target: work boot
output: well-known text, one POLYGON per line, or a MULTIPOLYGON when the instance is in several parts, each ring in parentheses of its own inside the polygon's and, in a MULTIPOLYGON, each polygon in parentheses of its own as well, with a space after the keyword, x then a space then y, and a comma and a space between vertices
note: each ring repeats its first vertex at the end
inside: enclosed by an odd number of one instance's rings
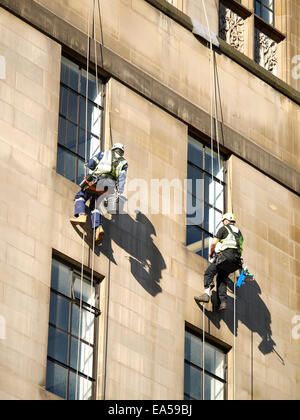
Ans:
POLYGON ((77 216, 78 217, 74 216, 74 217, 70 219, 70 222, 75 224, 78 225, 84 225, 86 223, 87 219, 87 215, 82 213, 77 216))
POLYGON ((209 303, 210 298, 208 294, 206 293, 202 294, 204 295, 199 296, 195 296, 194 299, 196 302, 197 303, 209 303))
POLYGON ((227 305, 225 301, 222 301, 219 306, 218 309, 219 311, 224 310, 227 308, 227 305))
POLYGON ((95 245, 101 245, 103 239, 104 233, 103 227, 100 224, 100 226, 96 228, 95 233, 95 245))

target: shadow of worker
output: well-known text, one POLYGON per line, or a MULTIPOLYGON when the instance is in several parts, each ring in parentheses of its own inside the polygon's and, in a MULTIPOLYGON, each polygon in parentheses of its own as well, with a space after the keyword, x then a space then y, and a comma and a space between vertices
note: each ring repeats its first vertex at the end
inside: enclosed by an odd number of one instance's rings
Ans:
POLYGON ((153 236, 157 236, 154 226, 150 221, 143 213, 136 211, 136 215, 135 219, 127 214, 112 215, 111 220, 103 219, 103 226, 105 233, 101 249, 101 253, 105 255, 112 263, 117 264, 114 256, 114 252, 112 246, 113 241, 121 248, 125 250, 129 255, 129 259, 131 267, 131 273, 138 282, 150 295, 154 296, 163 291, 159 283, 162 277, 162 271, 167 268, 163 257, 153 240, 153 236))
MULTIPOLYGON (((241 288, 236 288, 236 313, 235 332, 234 329, 234 297, 228 296, 227 300, 227 309, 224 311, 214 311, 205 310, 205 313, 209 320, 219 329, 221 325, 221 320, 225 323, 231 332, 237 336, 238 332, 239 322, 243 324, 252 332, 251 336, 251 340, 253 340, 253 334, 256 333, 260 336, 261 341, 258 347, 261 353, 265 355, 274 352, 279 358, 281 363, 284 364, 284 362, 280 355, 275 350, 276 344, 272 338, 271 319, 271 314, 261 297, 261 290, 258 284, 255 280, 250 281, 246 281, 241 288)), ((234 293, 234 282, 228 277, 227 282, 228 288, 234 293)), ((216 301, 216 293, 213 291, 212 298, 213 307, 216 301)), ((200 304, 199 306, 203 310, 200 304)))

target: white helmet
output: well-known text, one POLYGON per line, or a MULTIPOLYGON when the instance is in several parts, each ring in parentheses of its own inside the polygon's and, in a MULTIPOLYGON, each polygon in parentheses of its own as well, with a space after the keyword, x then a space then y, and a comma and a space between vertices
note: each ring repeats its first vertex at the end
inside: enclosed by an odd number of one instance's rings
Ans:
POLYGON ((232 213, 225 213, 222 217, 222 221, 226 220, 225 219, 231 222, 236 222, 236 218, 234 214, 232 213))
POLYGON ((123 144, 119 143, 115 143, 112 148, 112 150, 119 149, 123 151, 124 153, 124 148, 123 144))

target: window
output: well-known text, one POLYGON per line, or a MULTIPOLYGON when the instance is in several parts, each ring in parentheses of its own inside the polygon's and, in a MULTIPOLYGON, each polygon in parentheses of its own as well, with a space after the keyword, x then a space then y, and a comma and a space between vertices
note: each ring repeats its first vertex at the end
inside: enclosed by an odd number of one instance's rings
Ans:
POLYGON ((185 349, 184 372, 184 400, 226 400, 226 352, 205 341, 204 347, 202 339, 188 330, 185 331, 185 349), (203 347, 204 349, 204 359, 203 356, 203 347), (204 360, 204 367, 203 364, 203 358, 204 360))
POLYGON ((221 224, 221 220, 224 209, 224 190, 225 186, 223 178, 224 176, 224 158, 220 155, 220 160, 214 150, 212 154, 211 148, 203 144, 196 138, 189 136, 188 153, 188 179, 191 184, 187 195, 188 203, 194 202, 194 207, 201 207, 202 211, 202 217, 194 218, 192 214, 193 209, 189 210, 191 208, 190 204, 187 205, 187 225, 186 244, 189 249, 207 259, 209 256, 209 240, 214 236, 221 224))
POLYGON ((85 154, 88 159, 98 151, 100 147, 103 109, 102 99, 103 95, 103 84, 98 79, 98 86, 97 88, 96 77, 90 74, 88 78, 88 96, 87 93, 87 73, 83 68, 64 57, 63 56, 61 66, 60 100, 59 117, 58 144, 57 165, 57 172, 79 185, 84 175, 85 154))
POLYGON ((220 0, 219 5, 219 36, 233 47, 242 53, 254 58, 255 62, 276 76, 280 67, 279 54, 280 43, 285 39, 285 35, 278 30, 275 26, 275 10, 274 0, 253 0, 254 13, 240 2, 228 0, 220 0), (248 42, 247 38, 253 29, 254 35, 254 42, 248 42), (248 19, 253 15, 254 19, 248 19))
POLYGON ((274 25, 274 0, 255 0, 255 14, 256 14, 261 17, 264 21, 271 25, 274 25))
POLYGON ((52 259, 52 266, 49 323, 46 389, 64 399, 71 400, 88 400, 93 398, 93 387, 95 380, 94 357, 96 322, 97 318, 100 313, 96 306, 97 298, 97 286, 91 283, 90 279, 81 276, 81 273, 71 266, 64 263, 57 259, 52 259))

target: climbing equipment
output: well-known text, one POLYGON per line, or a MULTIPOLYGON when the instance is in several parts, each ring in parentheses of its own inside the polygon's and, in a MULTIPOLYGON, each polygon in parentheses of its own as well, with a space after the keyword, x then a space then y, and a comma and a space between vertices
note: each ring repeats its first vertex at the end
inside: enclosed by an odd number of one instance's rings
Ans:
POLYGON ((228 232, 228 234, 226 238, 220 240, 221 245, 219 251, 224 251, 224 250, 229 248, 233 249, 237 249, 241 255, 243 250, 242 246, 243 242, 243 237, 240 231, 236 226, 231 225, 227 225, 225 226, 224 226, 228 232))
POLYGON ((240 288, 244 283, 247 280, 253 281, 254 277, 254 275, 249 273, 247 265, 244 269, 242 269, 237 281, 236 286, 238 288, 240 288))

